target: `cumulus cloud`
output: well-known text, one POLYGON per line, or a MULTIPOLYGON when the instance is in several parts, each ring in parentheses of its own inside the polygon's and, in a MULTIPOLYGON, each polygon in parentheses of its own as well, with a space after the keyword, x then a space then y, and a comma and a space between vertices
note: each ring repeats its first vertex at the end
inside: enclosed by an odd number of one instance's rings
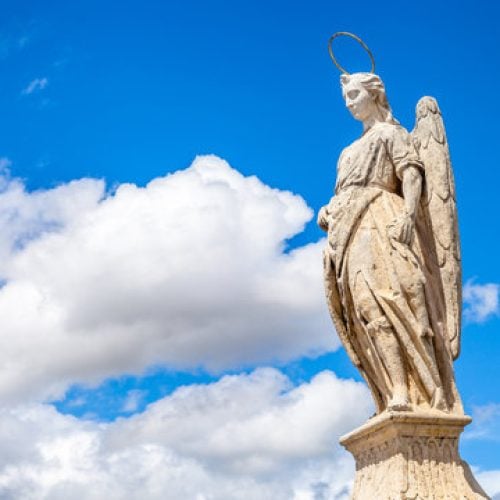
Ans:
POLYGON ((500 500, 500 470, 493 470, 489 471, 483 471, 476 474, 475 475, 477 479, 487 494, 491 496, 492 500, 500 500))
POLYGON ((491 316, 499 313, 499 297, 500 285, 491 283, 485 284, 477 284, 470 281, 465 284, 463 291, 463 297, 465 305, 464 314, 465 319, 471 322, 475 322, 479 323, 483 322, 491 316))
POLYGON ((24 95, 30 95, 37 91, 39 91, 43 90, 48 86, 49 80, 45 77, 41 78, 36 78, 31 81, 22 91, 23 96, 24 95))
POLYGON ((219 500, 280 500, 347 499, 354 470, 352 459, 336 444, 340 435, 366 419, 372 409, 366 386, 352 381, 339 380, 329 371, 322 372, 309 382, 295 388, 279 370, 259 369, 248 375, 226 376, 214 384, 183 387, 169 396, 150 405, 144 413, 108 424, 81 421, 57 413, 51 406, 40 405, 0 411, 0 497, 6 500, 57 500, 71 498, 90 500, 106 498, 134 500, 202 499, 219 500))
POLYGON ((317 355, 338 347, 325 306, 321 280, 321 242, 285 252, 286 240, 301 231, 313 214, 302 198, 289 192, 270 188, 254 177, 244 177, 218 157, 198 157, 190 168, 152 181, 144 188, 131 184, 120 185, 113 194, 106 193, 104 182, 92 179, 76 181, 49 190, 27 193, 21 181, 10 178, 0 195, 0 278, 6 283, 0 290, 0 359, 0 396, 12 401, 30 397, 59 397, 72 382, 97 382, 104 377, 129 372, 139 373, 151 364, 165 364, 174 369, 203 368, 214 371, 317 355))
POLYGON ((137 412, 142 401, 146 395, 145 391, 135 389, 129 391, 125 400, 123 404, 122 411, 126 413, 133 413, 137 412))
POLYGON ((11 160, 9 158, 5 157, 1 157, 0 160, 0 172, 3 176, 7 176, 10 174, 9 169, 12 164, 11 160))

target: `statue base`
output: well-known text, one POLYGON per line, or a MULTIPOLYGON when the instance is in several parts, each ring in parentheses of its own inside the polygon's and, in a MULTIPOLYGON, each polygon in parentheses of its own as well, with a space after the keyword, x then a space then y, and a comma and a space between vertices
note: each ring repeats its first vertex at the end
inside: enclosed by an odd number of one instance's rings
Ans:
POLYGON ((353 454, 356 462, 356 472, 352 500, 425 500, 429 499, 466 500, 476 500, 489 498, 475 480, 468 465, 460 458, 458 448, 458 439, 464 428, 472 419, 467 416, 454 416, 436 412, 415 413, 411 412, 385 412, 373 418, 357 429, 341 438, 340 443, 353 454))

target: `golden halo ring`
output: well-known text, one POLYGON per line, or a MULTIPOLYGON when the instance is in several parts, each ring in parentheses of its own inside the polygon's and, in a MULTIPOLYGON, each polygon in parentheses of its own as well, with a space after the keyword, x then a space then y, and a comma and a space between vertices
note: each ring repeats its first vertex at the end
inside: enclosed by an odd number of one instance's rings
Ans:
POLYGON ((340 36, 347 36, 357 41, 365 50, 369 56, 371 61, 371 68, 370 73, 375 73, 375 62, 374 57, 372 53, 368 47, 361 38, 354 34, 349 32, 336 32, 329 38, 328 45, 329 54, 333 62, 338 69, 344 74, 351 74, 343 68, 338 62, 333 51, 332 44, 334 39, 340 36))

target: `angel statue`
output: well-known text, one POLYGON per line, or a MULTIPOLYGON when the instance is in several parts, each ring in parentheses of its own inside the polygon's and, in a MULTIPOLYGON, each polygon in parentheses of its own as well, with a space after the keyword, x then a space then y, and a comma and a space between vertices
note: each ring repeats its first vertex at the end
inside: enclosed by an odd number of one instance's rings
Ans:
POLYGON ((454 182, 443 121, 437 102, 431 97, 423 97, 417 104, 415 129, 409 133, 393 116, 381 78, 374 73, 373 57, 372 71, 349 74, 343 70, 340 80, 343 97, 349 112, 364 125, 362 135, 343 150, 339 158, 334 196, 319 212, 318 225, 329 234, 324 256, 324 273, 327 301, 336 330, 351 359, 366 381, 373 395, 378 413, 385 411, 418 411, 435 410, 462 416, 463 410, 454 379, 453 362, 460 352, 461 269, 454 182))

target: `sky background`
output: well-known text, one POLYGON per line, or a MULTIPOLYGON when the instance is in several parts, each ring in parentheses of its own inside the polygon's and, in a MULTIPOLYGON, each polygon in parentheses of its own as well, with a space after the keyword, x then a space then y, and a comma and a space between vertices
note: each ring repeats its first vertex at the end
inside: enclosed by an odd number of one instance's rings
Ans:
MULTIPOLYGON (((461 441, 462 454, 490 495, 500 495, 500 346, 498 190, 500 183, 497 130, 500 102, 497 93, 500 72, 498 23, 500 8, 494 1, 420 2, 261 1, 24 1, 0 2, 0 261, 0 499, 297 499, 346 499, 354 471, 352 459, 337 446, 338 437, 362 422, 374 411, 368 391, 343 351, 328 318, 321 283, 322 232, 316 227, 315 214, 332 194, 337 156, 362 130, 343 106, 338 73, 327 55, 327 40, 334 31, 351 31, 362 37, 372 50, 396 118, 407 128, 413 128, 416 102, 424 95, 436 96, 444 116, 455 174, 463 258, 464 318, 462 353, 454 367, 467 413, 475 418, 461 441)), ((355 43, 339 39, 338 58, 352 71, 370 69, 367 57, 355 43)))

